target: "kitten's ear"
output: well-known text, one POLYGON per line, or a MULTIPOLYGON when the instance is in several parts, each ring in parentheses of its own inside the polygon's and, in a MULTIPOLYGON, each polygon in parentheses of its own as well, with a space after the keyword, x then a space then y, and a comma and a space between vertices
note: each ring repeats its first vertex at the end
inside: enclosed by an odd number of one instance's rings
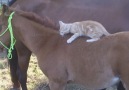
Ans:
POLYGON ((63 25, 65 24, 61 21, 59 21, 60 26, 61 25, 63 25))

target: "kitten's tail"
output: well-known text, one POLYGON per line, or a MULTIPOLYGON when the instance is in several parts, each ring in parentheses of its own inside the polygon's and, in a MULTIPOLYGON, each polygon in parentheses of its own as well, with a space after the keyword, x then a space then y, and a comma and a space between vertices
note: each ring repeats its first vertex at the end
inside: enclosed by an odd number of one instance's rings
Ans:
POLYGON ((102 24, 101 27, 103 31, 104 35, 109 36, 110 34, 105 28, 102 24))

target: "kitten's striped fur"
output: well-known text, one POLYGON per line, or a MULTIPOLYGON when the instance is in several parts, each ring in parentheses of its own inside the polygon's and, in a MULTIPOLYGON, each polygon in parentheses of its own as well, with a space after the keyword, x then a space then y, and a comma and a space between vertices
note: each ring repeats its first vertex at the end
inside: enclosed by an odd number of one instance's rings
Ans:
POLYGON ((77 37, 82 36, 87 36, 91 38, 92 39, 88 39, 87 42, 91 42, 99 40, 102 35, 106 35, 107 36, 111 34, 109 33, 108 33, 106 29, 105 29, 103 25, 96 21, 87 20, 87 21, 76 22, 72 23, 64 23, 61 21, 59 21, 60 26, 60 30, 58 31, 60 31, 60 35, 64 36, 62 35, 69 33, 73 33, 74 35, 70 37, 67 41, 67 43, 70 43, 76 39, 77 37))

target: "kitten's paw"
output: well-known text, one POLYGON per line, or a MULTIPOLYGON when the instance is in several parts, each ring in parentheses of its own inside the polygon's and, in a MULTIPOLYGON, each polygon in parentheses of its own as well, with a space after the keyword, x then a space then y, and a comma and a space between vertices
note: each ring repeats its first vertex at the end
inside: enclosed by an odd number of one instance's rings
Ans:
POLYGON ((61 33, 60 34, 63 38, 64 34, 61 33))
POLYGON ((95 41, 87 40, 85 41, 88 42, 93 42, 95 41))
POLYGON ((87 42, 94 42, 100 40, 97 38, 93 39, 89 39, 85 41, 87 42))
POLYGON ((72 41, 71 40, 67 40, 67 43, 71 43, 72 41))

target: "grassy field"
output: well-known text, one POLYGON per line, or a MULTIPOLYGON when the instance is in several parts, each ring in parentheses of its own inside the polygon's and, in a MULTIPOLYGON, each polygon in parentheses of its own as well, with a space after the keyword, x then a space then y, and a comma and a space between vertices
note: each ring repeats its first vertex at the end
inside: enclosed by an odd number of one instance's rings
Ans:
MULTIPOLYGON (((27 82, 28 90, 39 90, 37 89, 43 87, 44 84, 42 83, 47 83, 49 81, 47 79, 41 71, 38 66, 36 57, 31 57, 30 63, 29 66, 28 73, 27 71, 28 75, 27 82), (43 84, 42 86, 41 84, 42 84, 43 84)), ((2 60, 0 64, 0 90, 9 90, 9 89, 11 86, 12 85, 10 76, 9 72, 10 74, 9 70, 6 60, 2 60)))
MULTIPOLYGON (((49 90, 48 84, 48 80, 41 71, 38 66, 36 57, 32 56, 30 62, 28 72, 27 84, 28 90, 49 90)), ((1 60, 0 63, 0 90, 9 90, 9 88, 10 88, 12 84, 11 82, 9 69, 6 61, 5 60, 1 60)), ((71 84, 67 85, 65 90, 87 90, 85 87, 74 84, 71 84)), ((106 89, 109 90, 117 90, 113 88, 108 88, 110 89, 106 89)))

